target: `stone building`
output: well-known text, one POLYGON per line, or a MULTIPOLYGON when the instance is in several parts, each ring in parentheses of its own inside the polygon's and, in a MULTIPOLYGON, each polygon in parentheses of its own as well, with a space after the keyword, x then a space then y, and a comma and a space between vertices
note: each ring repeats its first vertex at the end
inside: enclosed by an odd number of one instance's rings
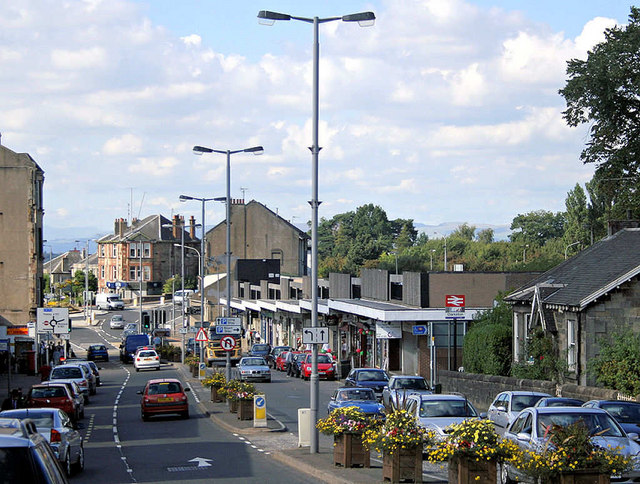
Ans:
POLYGON ((23 325, 36 319, 36 308, 42 304, 43 288, 42 248, 43 244, 43 194, 44 172, 28 153, 16 153, 4 146, 0 146, 0 316, 14 325, 23 325))

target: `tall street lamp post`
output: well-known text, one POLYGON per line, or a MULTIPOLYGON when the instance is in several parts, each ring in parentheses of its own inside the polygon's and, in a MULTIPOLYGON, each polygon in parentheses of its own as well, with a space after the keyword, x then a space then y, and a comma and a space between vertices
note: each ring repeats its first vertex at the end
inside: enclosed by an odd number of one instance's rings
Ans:
POLYGON ((199 268, 200 266, 200 293, 201 315, 200 319, 201 327, 203 327, 204 317, 204 278, 205 272, 204 268, 205 256, 205 235, 206 231, 205 226, 205 205, 207 201, 213 201, 213 198, 202 198, 185 195, 180 195, 179 197, 180 201, 197 200, 202 202, 202 215, 201 248, 199 253, 200 261, 199 268))
MULTIPOLYGON (((215 153, 226 154, 226 267, 226 299, 227 305, 226 316, 231 318, 231 237, 230 232, 231 207, 230 188, 230 158, 232 154, 244 152, 256 155, 261 155, 264 151, 262 146, 258 146, 237 150, 218 150, 201 146, 194 146, 193 149, 194 154, 201 155, 204 153, 215 153)), ((231 380, 231 357, 230 352, 226 352, 226 361, 225 376, 227 381, 231 380)))
MULTIPOLYGON (((182 320, 182 326, 181 333, 182 337, 181 352, 181 363, 184 364, 185 356, 185 335, 184 331, 187 327, 187 323, 185 319, 184 304, 185 299, 184 286, 185 275, 184 260, 184 235, 185 227, 184 220, 181 220, 179 225, 181 233, 181 244, 182 248, 181 253, 181 286, 182 302, 181 306, 182 320)), ((167 228, 173 228, 173 224, 163 224, 162 227, 167 228)), ((172 297, 173 300, 173 294, 172 297)))
MULTIPOLYGON (((311 250, 311 293, 312 298, 311 323, 312 327, 318 327, 318 246, 318 207, 321 202, 318 199, 318 156, 320 149, 318 141, 319 101, 319 24, 333 21, 358 22, 360 26, 372 26, 375 21, 375 14, 371 11, 336 17, 321 18, 317 17, 309 18, 295 16, 263 10, 258 13, 259 22, 270 26, 277 20, 287 21, 296 20, 313 24, 314 41, 313 46, 313 76, 312 99, 312 144, 310 148, 312 156, 312 197, 310 204, 312 209, 311 232, 312 243, 311 250)), ((312 370, 310 386, 310 402, 311 432, 310 453, 318 453, 318 432, 316 428, 319 399, 318 358, 318 347, 314 344, 312 348, 312 370)))
MULTIPOLYGON (((201 253, 196 249, 192 247, 188 246, 182 246, 179 244, 173 244, 177 247, 182 247, 182 250, 187 249, 195 251, 198 256, 199 264, 199 276, 201 281, 203 277, 201 261, 202 261, 201 253)), ((204 362, 204 344, 195 343, 199 345, 200 349, 199 353, 200 357, 200 362, 204 362)), ((204 309, 201 307, 200 327, 203 327, 203 319, 202 314, 204 309)), ((203 288, 203 284, 201 283, 199 289, 202 294, 203 288)), ((183 296, 183 313, 185 308, 184 305, 184 293, 183 296)), ((201 298, 201 305, 202 303, 202 296, 201 298)))

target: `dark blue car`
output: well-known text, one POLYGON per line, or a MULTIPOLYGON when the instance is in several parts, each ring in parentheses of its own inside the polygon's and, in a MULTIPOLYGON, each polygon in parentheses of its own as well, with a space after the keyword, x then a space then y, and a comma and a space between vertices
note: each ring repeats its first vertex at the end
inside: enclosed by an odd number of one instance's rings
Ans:
POLYGON ((352 369, 345 380, 345 386, 350 387, 365 387, 373 389, 378 400, 382 400, 382 393, 389 380, 388 374, 383 370, 376 368, 355 368, 357 369, 352 369))
POLYGON ((591 400, 582 405, 585 407, 605 409, 620 425, 628 434, 631 433, 640 434, 640 403, 627 401, 607 400, 591 400))
POLYGON ((92 361, 109 361, 108 351, 105 345, 100 344, 90 345, 87 351, 87 360, 92 361))
POLYGON ((255 343, 251 348, 249 352, 249 356, 262 356, 266 361, 272 349, 270 344, 266 343, 255 343))
POLYGON ((357 387, 345 387, 336 389, 331 398, 328 405, 328 414, 337 408, 355 406, 366 415, 383 417, 384 406, 378 401, 374 392, 371 388, 357 387))

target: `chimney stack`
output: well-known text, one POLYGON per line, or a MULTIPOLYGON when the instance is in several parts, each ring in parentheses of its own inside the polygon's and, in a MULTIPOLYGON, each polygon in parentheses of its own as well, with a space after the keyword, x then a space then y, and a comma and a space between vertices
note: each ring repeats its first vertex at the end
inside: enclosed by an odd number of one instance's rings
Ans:
POLYGON ((179 215, 174 215, 173 218, 172 222, 173 226, 173 238, 177 240, 179 233, 178 234, 179 217, 180 219, 179 215))
POLYGON ((194 216, 192 215, 190 218, 190 227, 189 231, 190 237, 191 239, 195 239, 195 225, 196 225, 194 216))

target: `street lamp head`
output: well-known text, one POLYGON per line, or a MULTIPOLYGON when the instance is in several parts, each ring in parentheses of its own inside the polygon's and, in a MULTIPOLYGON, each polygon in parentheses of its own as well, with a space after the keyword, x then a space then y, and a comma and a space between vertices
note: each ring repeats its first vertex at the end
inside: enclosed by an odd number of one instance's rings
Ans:
POLYGON ((215 201, 218 202, 226 202, 227 198, 225 197, 216 197, 212 199, 215 201))
POLYGON ((193 153, 197 155, 201 155, 204 153, 211 153, 214 151, 211 149, 206 147, 200 146, 194 146, 193 149, 193 153))
POLYGON ((185 195, 180 195, 179 198, 180 201, 182 202, 190 200, 194 200, 194 197, 189 196, 185 195))
POLYGON ((347 22, 358 22, 360 27, 369 27, 375 25, 375 14, 372 12, 364 12, 360 13, 353 14, 342 16, 342 21, 347 22))
POLYGON ((264 152, 264 150, 262 146, 257 146, 249 148, 242 150, 245 152, 253 153, 255 155, 262 155, 264 152))
POLYGON ((287 21, 291 20, 291 15, 285 14, 269 11, 263 10, 258 12, 259 23, 262 25, 272 26, 276 20, 283 20, 287 21))

